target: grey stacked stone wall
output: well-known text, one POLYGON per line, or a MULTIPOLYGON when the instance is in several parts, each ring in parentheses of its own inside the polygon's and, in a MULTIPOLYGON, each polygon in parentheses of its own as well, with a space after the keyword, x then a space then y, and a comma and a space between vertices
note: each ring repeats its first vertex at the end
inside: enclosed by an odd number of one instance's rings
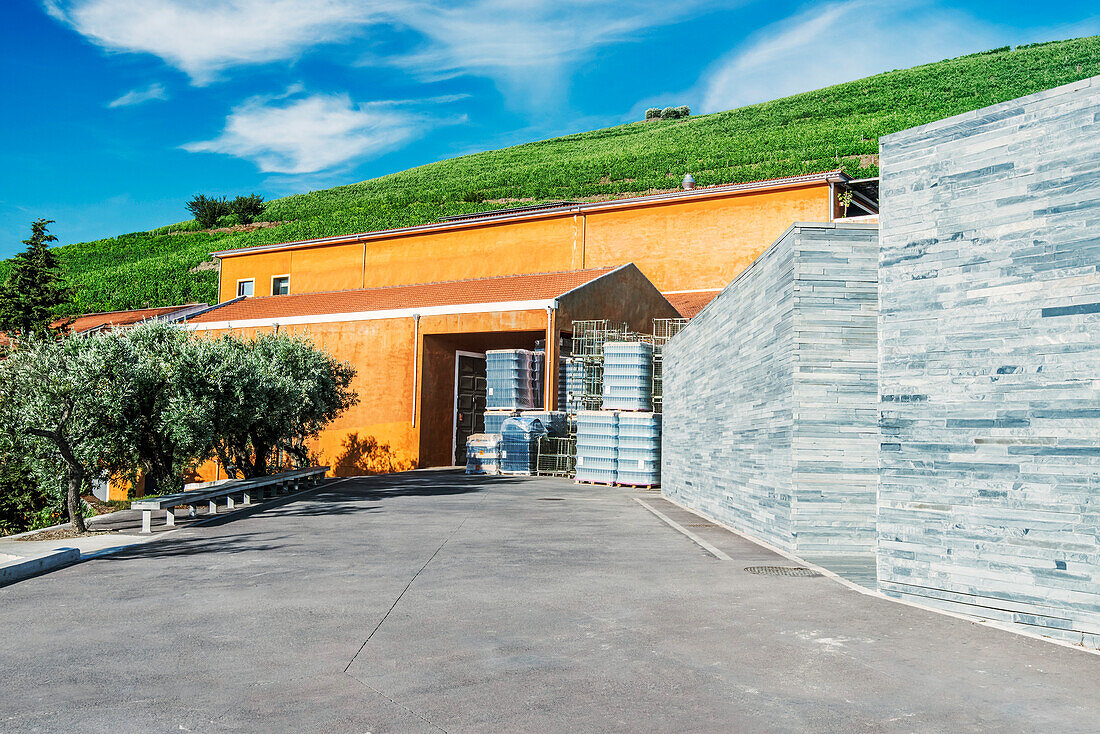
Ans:
POLYGON ((752 536, 798 554, 873 554, 878 440, 876 327, 878 239, 875 225, 798 224, 793 226, 666 346, 664 360, 664 425, 662 451, 662 492, 670 498, 752 536))
POLYGON ((1038 627, 1044 632, 1096 647, 1100 636, 1100 81, 1099 77, 884 137, 881 142, 882 245, 880 271, 881 480, 879 494, 879 587, 886 593, 937 606, 1038 627))

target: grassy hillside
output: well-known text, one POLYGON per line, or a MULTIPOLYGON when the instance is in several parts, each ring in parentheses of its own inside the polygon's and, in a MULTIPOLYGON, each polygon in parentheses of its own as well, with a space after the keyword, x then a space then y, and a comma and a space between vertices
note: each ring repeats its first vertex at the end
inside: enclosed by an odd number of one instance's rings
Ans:
POLYGON ((690 171, 700 185, 736 182, 841 168, 856 176, 877 176, 877 138, 889 133, 1095 75, 1100 74, 1100 36, 988 52, 897 71, 749 107, 676 121, 641 122, 452 159, 355 184, 270 201, 264 219, 287 223, 251 232, 196 233, 194 222, 157 230, 59 248, 77 293, 76 311, 106 310, 215 299, 216 272, 194 269, 215 250, 426 223, 451 214, 502 207, 514 202, 621 195, 676 187, 684 173, 690 171))

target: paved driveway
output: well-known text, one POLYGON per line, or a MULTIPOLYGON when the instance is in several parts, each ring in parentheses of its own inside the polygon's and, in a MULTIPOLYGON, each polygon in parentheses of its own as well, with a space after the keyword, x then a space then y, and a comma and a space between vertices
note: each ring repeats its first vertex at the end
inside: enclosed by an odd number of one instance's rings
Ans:
POLYGON ((694 517, 699 532, 733 560, 719 560, 643 508, 636 496, 661 509, 658 495, 545 480, 469 478, 444 471, 336 482, 283 505, 180 530, 150 544, 0 589, 0 731, 171 732, 605 732, 1095 732, 1100 720, 1100 657, 857 594, 826 578, 751 576, 744 567, 787 561, 694 517))

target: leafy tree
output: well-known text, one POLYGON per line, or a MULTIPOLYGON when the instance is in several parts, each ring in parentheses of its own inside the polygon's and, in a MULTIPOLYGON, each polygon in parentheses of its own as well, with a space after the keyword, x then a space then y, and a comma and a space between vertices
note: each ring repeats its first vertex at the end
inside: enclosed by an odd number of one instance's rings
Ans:
POLYGON ((85 531, 81 496, 95 477, 144 474, 147 494, 178 490, 187 471, 214 453, 230 475, 261 476, 270 472, 276 452, 283 451, 300 466, 311 460, 306 444, 342 412, 359 401, 349 387, 356 370, 322 352, 306 337, 268 332, 247 340, 229 334, 217 339, 199 338, 171 324, 149 323, 126 331, 116 330, 86 337, 64 336, 60 340, 30 333, 0 361, 0 490, 23 487, 0 500, 0 527, 7 527, 6 515, 30 515, 63 503, 75 530, 85 531))
POLYGON ((202 194, 198 194, 188 201, 186 206, 197 222, 205 229, 213 228, 221 217, 232 212, 229 204, 225 197, 208 197, 202 194))
POLYGON ((346 410, 358 403, 358 396, 349 388, 356 372, 350 364, 337 361, 326 353, 316 348, 310 340, 303 336, 293 336, 284 334, 261 334, 252 344, 260 361, 271 365, 289 383, 292 399, 284 405, 281 417, 285 422, 285 431, 275 442, 276 448, 288 454, 300 468, 311 464, 307 443, 318 436, 323 428, 346 410))
POLYGON ((672 107, 666 107, 659 111, 659 116, 663 119, 678 119, 690 116, 690 108, 685 105, 684 106, 672 107))
POLYGON ((660 119, 661 115, 661 108, 648 108, 645 112, 645 120, 660 119))
POLYGON ((43 334, 49 331, 50 325, 57 319, 62 306, 70 302, 71 294, 54 251, 48 245, 58 239, 48 232, 48 225, 54 221, 41 218, 33 221, 31 237, 23 242, 28 248, 16 256, 7 279, 0 287, 0 330, 12 333, 43 334))
POLYGON ((119 406, 132 397, 127 395, 128 381, 120 378, 119 371, 125 368, 125 354, 120 350, 118 341, 99 337, 83 338, 72 336, 55 339, 32 335, 26 338, 0 362, 0 420, 23 439, 26 462, 41 487, 50 494, 62 496, 73 528, 80 533, 85 531, 81 494, 95 476, 121 468, 127 455, 127 430, 119 406))
POLYGON ((140 471, 145 480, 144 491, 148 496, 182 490, 184 474, 211 455, 213 438, 208 415, 188 399, 179 365, 188 351, 197 348, 197 339, 175 325, 159 322, 150 322, 123 332, 111 332, 98 337, 117 341, 116 350, 124 356, 124 364, 118 375, 121 382, 117 390, 124 398, 119 407, 126 433, 125 442, 131 452, 131 470, 140 471))
POLYGON ((275 333, 263 333, 248 341, 229 335, 213 340, 197 339, 195 349, 187 350, 179 367, 188 405, 194 406, 194 414, 209 422, 214 453, 229 475, 249 478, 269 474, 276 451, 283 450, 300 463, 310 460, 305 445, 342 411, 357 403, 358 397, 349 389, 356 370, 320 351, 306 337, 275 333))
POLYGON ((239 223, 244 224, 252 223, 262 216, 265 208, 264 203, 264 197, 257 194, 252 194, 248 196, 237 196, 229 205, 230 210, 236 215, 239 223))

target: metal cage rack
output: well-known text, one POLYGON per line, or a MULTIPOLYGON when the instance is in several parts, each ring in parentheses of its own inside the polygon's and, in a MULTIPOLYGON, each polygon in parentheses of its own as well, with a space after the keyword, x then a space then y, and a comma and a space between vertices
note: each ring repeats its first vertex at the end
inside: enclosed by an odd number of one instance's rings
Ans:
POLYGON ((544 436, 539 438, 536 469, 536 475, 541 476, 571 477, 575 471, 577 445, 575 436, 567 437, 552 437, 544 436))

